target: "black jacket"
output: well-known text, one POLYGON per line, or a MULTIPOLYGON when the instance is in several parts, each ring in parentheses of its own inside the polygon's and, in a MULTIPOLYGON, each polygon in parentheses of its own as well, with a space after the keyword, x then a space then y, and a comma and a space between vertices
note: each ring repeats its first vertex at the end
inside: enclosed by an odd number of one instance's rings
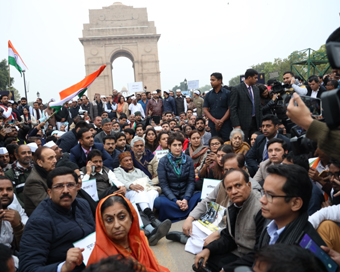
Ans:
MULTIPOLYGON (((324 86, 320 86, 319 89, 318 93, 317 94, 317 98, 321 98, 322 93, 327 91, 325 87, 324 86)), ((308 85, 307 88, 307 95, 305 96, 311 96, 312 92, 312 90, 308 85)))
POLYGON ((68 121, 69 115, 69 111, 67 107, 64 106, 55 114, 55 118, 57 122, 61 122, 61 119, 64 118, 65 120, 64 122, 68 121))
POLYGON ((73 130, 67 132, 60 137, 57 142, 57 145, 61 148, 63 152, 70 152, 71 149, 76 145, 77 145, 78 141, 76 137, 76 131, 75 129, 71 129, 73 130))
MULTIPOLYGON (((266 137, 263 135, 259 135, 256 139, 254 144, 251 148, 247 153, 245 157, 246 159, 247 166, 250 176, 253 177, 256 173, 258 169, 258 165, 263 161, 263 153, 266 142, 266 137)), ((281 134, 278 134, 277 138, 283 139, 287 144, 288 146, 288 151, 292 150, 291 149, 290 139, 281 134)))
MULTIPOLYGON (((85 200, 76 198, 73 203, 70 211, 64 209, 54 203, 51 199, 47 198, 41 202, 32 214, 26 225, 22 236, 20 245, 19 262, 20 271, 29 272, 56 272, 58 265, 66 260, 67 251, 73 247, 73 243, 84 238, 91 233, 95 231, 95 222, 93 217, 88 215, 92 213, 89 206, 85 200)), ((81 271, 85 268, 83 264, 74 268, 74 271, 81 271)))

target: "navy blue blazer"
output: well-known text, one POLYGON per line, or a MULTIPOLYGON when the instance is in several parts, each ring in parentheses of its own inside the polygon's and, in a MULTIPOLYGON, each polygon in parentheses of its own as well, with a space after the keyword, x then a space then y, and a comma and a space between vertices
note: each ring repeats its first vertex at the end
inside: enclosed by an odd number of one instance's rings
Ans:
MULTIPOLYGON (((258 165, 262 162, 263 158, 263 153, 266 141, 266 137, 263 135, 259 135, 256 139, 254 144, 251 148, 247 153, 245 157, 248 170, 251 177, 253 177, 258 169, 258 165)), ((289 152, 291 150, 291 146, 290 139, 285 136, 281 134, 278 134, 277 138, 279 138, 283 140, 287 143, 289 152)))
MULTIPOLYGON (((85 166, 86 166, 87 160, 87 159, 83 150, 80 144, 75 145, 70 151, 70 158, 69 156, 70 161, 74 162, 75 163, 81 168, 85 166)), ((94 143, 92 149, 97 149, 101 151, 103 155, 103 164, 110 169, 113 170, 114 161, 107 151, 104 149, 103 144, 99 143, 94 143)))

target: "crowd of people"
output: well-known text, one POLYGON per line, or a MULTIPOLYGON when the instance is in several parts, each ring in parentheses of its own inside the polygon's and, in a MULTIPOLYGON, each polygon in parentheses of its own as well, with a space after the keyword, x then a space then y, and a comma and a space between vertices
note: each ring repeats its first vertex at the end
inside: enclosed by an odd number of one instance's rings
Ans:
MULTIPOLYGON (((197 255, 193 264, 188 264, 188 270, 201 271, 231 271, 240 266, 250 267, 248 271, 331 271, 313 253, 299 245, 306 235, 340 266, 340 205, 340 162, 312 143, 308 152, 302 154, 291 142, 294 123, 287 117, 287 106, 279 102, 283 96, 272 91, 273 81, 258 85, 258 72, 249 68, 245 73, 245 80, 236 86, 224 86, 222 73, 211 73, 210 80, 212 89, 207 92, 193 91, 193 97, 185 97, 180 90, 144 92, 125 97, 116 90, 108 97, 96 93, 92 102, 86 95, 68 102, 57 113, 39 98, 30 107, 24 97, 19 101, 11 101, 5 93, 0 99, 0 183, 0 267, 5 271, 35 272, 40 271, 124 271, 166 271, 170 270, 161 266, 150 248, 163 238, 185 244, 185 250, 197 255), (208 235, 199 230, 193 223, 207 213, 207 205, 210 201, 225 208, 224 227, 208 235), (85 268, 83 255, 84 249, 73 245, 94 232, 97 240, 85 268), (205 179, 218 179, 218 183, 206 197, 201 194, 205 179), (182 232, 170 231, 172 223, 183 220, 182 232), (86 187, 92 181, 92 191, 86 187)), ((340 76, 337 72, 324 76, 311 76, 306 83, 289 71, 283 74, 283 82, 290 86, 284 91, 294 99, 304 96, 319 98, 321 93, 337 88, 340 76)))

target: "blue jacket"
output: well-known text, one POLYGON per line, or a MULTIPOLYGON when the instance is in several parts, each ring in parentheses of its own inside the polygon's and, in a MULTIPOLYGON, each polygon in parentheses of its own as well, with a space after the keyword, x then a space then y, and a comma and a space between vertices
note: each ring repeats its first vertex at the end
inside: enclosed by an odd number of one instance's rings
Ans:
MULTIPOLYGON (((246 159, 247 166, 250 176, 253 177, 256 173, 258 169, 258 165, 263 161, 263 153, 266 142, 266 137, 263 135, 259 135, 256 139, 254 144, 251 148, 247 153, 245 157, 246 159)), ((279 138, 283 140, 287 143, 288 149, 289 152, 291 150, 291 146, 290 139, 284 136, 285 135, 278 134, 277 138, 279 138)))
MULTIPOLYGON (((70 161, 74 162, 75 163, 81 168, 86 165, 87 161, 87 159, 83 150, 80 144, 75 145, 70 151, 70 158, 69 156, 70 161)), ((110 169, 113 170, 113 167, 114 161, 107 151, 104 150, 103 144, 99 143, 94 143, 92 149, 96 149, 101 151, 103 155, 103 164, 110 169)))
POLYGON ((172 112, 176 115, 177 115, 176 110, 175 99, 171 96, 169 94, 168 98, 164 98, 163 101, 163 112, 167 112, 168 111, 172 112))
POLYGON ((67 132, 64 134, 58 139, 56 144, 61 148, 63 152, 67 152, 69 153, 72 148, 76 145, 77 145, 78 141, 75 134, 75 129, 71 129, 73 130, 67 132))
MULTIPOLYGON (((48 197, 40 203, 30 217, 25 228, 22 236, 20 245, 19 262, 20 271, 29 272, 56 272, 58 265, 66 260, 67 251, 73 247, 73 243, 85 237, 95 231, 95 224, 94 219, 91 214, 91 210, 86 200, 76 198, 73 203, 70 211, 66 210, 52 202, 48 197)), ((83 264, 76 267, 74 271, 81 271, 85 268, 83 264)))
POLYGON ((157 171, 158 173, 159 183, 163 194, 170 200, 175 201, 185 199, 189 200, 193 196, 195 187, 195 175, 193 161, 189 156, 185 155, 186 157, 186 162, 183 166, 180 178, 178 178, 176 173, 169 161, 166 155, 160 159, 157 171))

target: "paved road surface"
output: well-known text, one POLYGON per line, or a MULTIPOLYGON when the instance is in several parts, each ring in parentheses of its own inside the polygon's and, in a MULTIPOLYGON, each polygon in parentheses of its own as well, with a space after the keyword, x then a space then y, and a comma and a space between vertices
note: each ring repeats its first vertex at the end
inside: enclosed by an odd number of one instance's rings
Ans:
MULTIPOLYGON (((189 253, 184 250, 184 245, 180 243, 167 240, 165 237, 160 240, 156 246, 152 246, 151 248, 154 252, 157 258, 159 263, 163 266, 168 268, 172 272, 193 272, 192 265, 194 262, 195 255, 189 253)), ((170 231, 182 231, 182 227, 184 220, 173 224, 170 231)))

